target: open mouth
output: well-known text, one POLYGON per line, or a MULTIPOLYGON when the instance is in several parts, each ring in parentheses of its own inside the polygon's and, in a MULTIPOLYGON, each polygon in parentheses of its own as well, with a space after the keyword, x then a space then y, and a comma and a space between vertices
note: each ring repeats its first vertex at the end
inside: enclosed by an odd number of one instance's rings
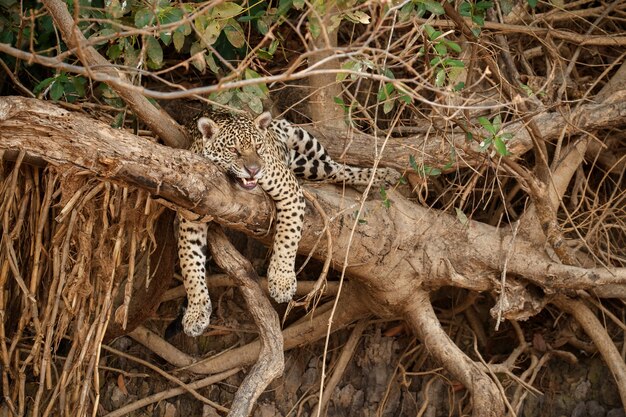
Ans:
POLYGON ((251 190, 255 188, 257 185, 257 179, 253 178, 244 178, 238 177, 238 181, 241 187, 247 190, 251 190))

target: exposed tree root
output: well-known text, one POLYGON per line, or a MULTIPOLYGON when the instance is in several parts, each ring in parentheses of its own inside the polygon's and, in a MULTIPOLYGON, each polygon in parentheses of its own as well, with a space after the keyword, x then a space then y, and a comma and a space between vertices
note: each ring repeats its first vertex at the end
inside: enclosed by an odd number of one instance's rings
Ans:
MULTIPOLYGON (((363 333, 368 324, 368 320, 364 319, 356 324, 352 331, 348 340, 342 350, 341 354, 338 359, 331 376, 328 380, 323 390, 319 393, 323 393, 314 410, 311 415, 320 416, 323 410, 325 410, 332 394, 340 381, 347 366, 353 355, 363 333)), ((324 383, 324 377, 319 380, 324 383)))
POLYGON ((570 299, 564 296, 560 296, 552 302, 561 309, 574 317, 591 339, 602 355, 615 380, 622 400, 622 404, 626 404, 626 364, 621 355, 602 324, 595 315, 583 301, 570 299))
POLYGON ((214 224, 210 224, 208 230, 208 246, 217 264, 226 272, 236 280, 257 326, 259 330, 259 355, 254 365, 238 389, 228 416, 237 417, 245 417, 249 415, 259 396, 272 381, 283 373, 284 366, 283 340, 280 331, 278 315, 257 283, 258 277, 250 262, 237 251, 224 234, 220 227, 214 224))
POLYGON ((185 387, 173 388, 144 398, 105 415, 104 417, 120 417, 125 416, 135 410, 137 410, 150 404, 165 400, 185 393, 192 389, 196 390, 219 382, 235 374, 241 370, 238 367, 224 372, 210 376, 186 385, 185 387))
MULTIPOLYGON (((143 327, 139 327, 128 335, 175 366, 200 374, 212 374, 252 364, 257 360, 260 350, 260 344, 258 340, 241 347, 222 353, 217 356, 198 360, 180 351, 149 330, 143 327)), ((284 349, 288 350, 309 344, 320 339, 325 336, 327 324, 330 317, 330 311, 319 306, 322 313, 289 327, 283 331, 284 349)), ((364 317, 368 314, 366 306, 359 302, 357 297, 353 295, 345 295, 333 318, 333 330, 338 331, 356 320, 364 317)))

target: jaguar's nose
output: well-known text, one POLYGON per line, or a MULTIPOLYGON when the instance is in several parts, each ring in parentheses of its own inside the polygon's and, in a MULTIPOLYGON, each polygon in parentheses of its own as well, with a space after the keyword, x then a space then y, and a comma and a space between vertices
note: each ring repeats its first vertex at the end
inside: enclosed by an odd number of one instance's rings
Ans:
POLYGON ((261 169, 262 168, 258 165, 254 164, 250 165, 245 165, 244 167, 249 174, 251 178, 253 178, 258 174, 261 169))

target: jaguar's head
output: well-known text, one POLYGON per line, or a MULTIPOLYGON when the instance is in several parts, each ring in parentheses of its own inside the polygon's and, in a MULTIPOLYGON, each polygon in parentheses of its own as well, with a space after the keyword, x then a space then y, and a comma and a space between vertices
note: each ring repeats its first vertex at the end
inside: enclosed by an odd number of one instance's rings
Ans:
POLYGON ((242 114, 215 112, 197 119, 198 130, 202 136, 202 154, 234 177, 243 188, 250 190, 255 188, 259 179, 263 177, 265 170, 265 162, 263 158, 269 126, 272 120, 271 114, 267 111, 255 118, 242 114))

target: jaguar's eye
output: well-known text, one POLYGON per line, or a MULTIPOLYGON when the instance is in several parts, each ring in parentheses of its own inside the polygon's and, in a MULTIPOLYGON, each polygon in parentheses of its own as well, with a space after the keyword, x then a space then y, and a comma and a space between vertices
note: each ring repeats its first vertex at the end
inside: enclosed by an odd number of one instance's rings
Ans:
POLYGON ((259 150, 261 149, 262 145, 262 143, 257 143, 256 145, 256 149, 259 150))
POLYGON ((229 150, 230 151, 235 154, 238 155, 239 155, 239 153, 236 147, 230 147, 229 150))

